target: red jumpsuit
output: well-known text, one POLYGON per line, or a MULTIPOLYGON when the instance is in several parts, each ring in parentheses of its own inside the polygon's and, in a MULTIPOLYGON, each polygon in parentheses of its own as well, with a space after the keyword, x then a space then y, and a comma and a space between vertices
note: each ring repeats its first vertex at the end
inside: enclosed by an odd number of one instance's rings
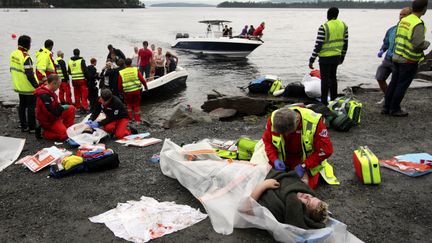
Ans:
MULTIPOLYGON (((313 151, 304 161, 307 169, 313 168, 329 157, 333 152, 333 147, 329 137, 328 131, 321 118, 320 120, 314 136, 313 151)), ((285 136, 284 137, 286 158, 284 162, 288 170, 293 170, 297 165, 301 163, 303 154, 302 150, 301 137, 302 126, 301 122, 296 131, 285 136)), ((274 161, 278 159, 278 155, 277 148, 272 143, 272 134, 279 136, 279 133, 272 133, 271 128, 272 126, 271 119, 269 118, 262 138, 265 145, 266 153, 269 159, 269 162, 274 169, 274 161)), ((308 169, 307 171, 309 178, 309 186, 313 189, 318 185, 319 173, 312 177, 308 169)))
POLYGON ((58 140, 65 141, 68 137, 66 131, 67 128, 74 124, 74 114, 75 110, 74 106, 70 105, 66 110, 59 104, 57 95, 53 91, 49 90, 47 86, 44 85, 36 89, 35 94, 37 98, 36 105, 36 117, 40 125, 43 129, 43 137, 46 139, 58 140))
MULTIPOLYGON (((137 122, 141 122, 140 110, 141 94, 141 90, 135 90, 137 91, 128 92, 124 92, 124 96, 127 106, 129 114, 129 118, 130 120, 134 120, 137 122), (134 116, 131 114, 134 113, 134 116)), ((121 94, 123 91, 123 81, 121 75, 119 75, 118 78, 118 89, 121 94)), ((138 77, 141 82, 144 86, 147 91, 148 89, 147 85, 146 80, 145 80, 140 72, 138 72, 138 77)))

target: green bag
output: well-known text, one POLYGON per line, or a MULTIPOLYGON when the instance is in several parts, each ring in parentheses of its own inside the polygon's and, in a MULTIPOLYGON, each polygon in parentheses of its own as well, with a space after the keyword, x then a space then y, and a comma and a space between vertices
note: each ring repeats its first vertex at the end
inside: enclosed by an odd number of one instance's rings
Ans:
POLYGON ((241 160, 250 160, 254 152, 255 145, 258 143, 258 140, 253 140, 246 137, 240 137, 237 143, 237 147, 238 159, 241 160))
POLYGON ((229 159, 237 159, 237 153, 234 151, 218 149, 214 149, 218 156, 222 158, 229 159))

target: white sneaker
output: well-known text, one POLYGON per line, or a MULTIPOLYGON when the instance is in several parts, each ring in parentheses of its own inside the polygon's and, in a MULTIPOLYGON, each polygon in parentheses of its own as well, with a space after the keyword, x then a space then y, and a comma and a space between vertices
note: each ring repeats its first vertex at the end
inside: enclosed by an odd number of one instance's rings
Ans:
POLYGON ((380 105, 384 103, 385 102, 385 98, 384 96, 381 100, 376 103, 376 104, 380 105))

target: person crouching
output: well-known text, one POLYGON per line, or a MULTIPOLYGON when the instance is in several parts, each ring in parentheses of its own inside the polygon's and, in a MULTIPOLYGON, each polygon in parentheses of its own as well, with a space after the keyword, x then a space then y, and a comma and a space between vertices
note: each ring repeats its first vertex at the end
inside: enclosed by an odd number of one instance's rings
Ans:
POLYGON ((139 71, 137 67, 131 67, 132 61, 129 57, 125 61, 126 68, 120 71, 119 70, 118 83, 118 87, 119 91, 124 93, 125 102, 126 102, 129 114, 129 118, 136 121, 137 125, 141 123, 140 108, 142 85, 144 85, 145 89, 148 90, 146 82, 142 75, 139 71))
POLYGON ((42 137, 46 139, 57 140, 65 141, 68 137, 66 131, 66 129, 74 124, 74 117, 75 107, 72 105, 59 105, 58 98, 55 92, 59 89, 61 82, 59 76, 55 74, 50 74, 47 79, 47 85, 43 85, 36 89, 35 94, 37 98, 36 105, 36 117, 43 131, 42 137))
POLYGON ((90 118, 87 123, 90 127, 95 128, 101 127, 107 132, 114 135, 118 139, 120 139, 131 134, 135 134, 137 133, 136 129, 132 128, 128 128, 129 117, 125 106, 119 98, 113 95, 109 89, 102 89, 100 97, 97 104, 95 106, 90 118), (102 110, 107 117, 99 122, 95 121, 98 116, 102 110))

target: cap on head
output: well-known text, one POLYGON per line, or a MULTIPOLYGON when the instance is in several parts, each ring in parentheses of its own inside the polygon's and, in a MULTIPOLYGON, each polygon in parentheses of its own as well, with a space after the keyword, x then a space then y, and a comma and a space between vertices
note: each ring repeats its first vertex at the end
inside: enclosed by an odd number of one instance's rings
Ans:
POLYGON ((276 132, 284 135, 287 134, 294 132, 296 128, 296 112, 293 110, 286 108, 282 108, 278 110, 277 110, 273 118, 273 122, 272 124, 275 131, 276 132))
POLYGON ((31 37, 30 37, 26 35, 21 35, 18 39, 18 45, 27 49, 29 49, 31 44, 31 37))
POLYGON ((339 13, 339 9, 336 7, 330 7, 327 12, 327 19, 330 20, 335 19, 337 18, 339 13))

